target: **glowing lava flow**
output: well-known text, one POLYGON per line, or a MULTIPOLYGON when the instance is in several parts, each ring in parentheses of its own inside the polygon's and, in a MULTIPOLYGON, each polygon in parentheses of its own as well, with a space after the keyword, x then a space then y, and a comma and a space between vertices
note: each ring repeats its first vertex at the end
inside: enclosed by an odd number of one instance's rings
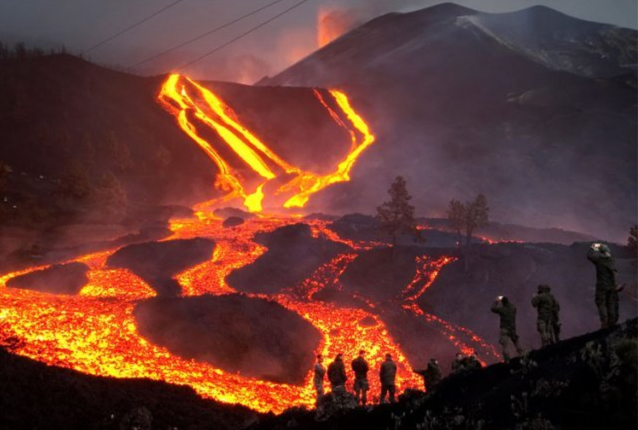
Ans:
MULTIPOLYGON (((448 338, 463 354, 468 355, 475 351, 479 346, 483 351, 482 356, 486 355, 490 355, 497 360, 500 356, 494 347, 469 330, 459 326, 450 323, 434 315, 425 312, 418 306, 417 301, 433 283, 436 279, 441 269, 446 265, 457 260, 453 257, 442 257, 438 259, 433 259, 427 256, 416 257, 417 270, 414 278, 403 292, 403 297, 404 301, 402 307, 409 312, 422 317, 431 323, 437 324, 442 332, 446 334, 448 338)), ((485 361, 481 360, 484 365, 485 361)))
MULTIPOLYGON (((149 343, 137 331, 133 310, 138 302, 154 296, 155 292, 143 281, 126 270, 105 268, 106 259, 113 251, 88 255, 78 259, 90 267, 89 282, 77 296, 52 295, 26 290, 6 288, 6 283, 10 278, 33 270, 11 273, 0 278, 0 321, 3 329, 0 336, 3 343, 13 336, 21 341, 15 352, 47 363, 75 369, 86 373, 104 376, 157 379, 172 383, 189 385, 204 396, 231 403, 240 403, 257 410, 280 412, 293 405, 311 406, 314 402, 310 370, 303 386, 273 383, 226 372, 207 363, 184 359, 172 354, 166 349, 149 343)), ((371 362, 376 366, 386 352, 393 353, 399 365, 398 384, 403 388, 419 384, 400 349, 391 339, 383 322, 376 316, 359 309, 339 307, 311 300, 311 293, 338 281, 338 277, 355 254, 346 254, 328 263, 304 283, 315 288, 301 288, 300 294, 283 294, 267 297, 304 317, 322 332, 324 339, 320 349, 326 356, 334 356, 338 351, 352 357, 360 347, 369 350, 371 362)), ((184 295, 225 294, 235 292, 224 282, 229 271, 253 262, 266 249, 250 240, 255 232, 271 230, 295 221, 291 219, 257 219, 246 222, 241 228, 223 229, 219 221, 202 221, 196 219, 172 223, 173 238, 210 237, 218 243, 214 256, 210 261, 183 272, 177 278, 184 287, 184 295)), ((371 378, 373 389, 378 389, 376 378, 371 378)))
MULTIPOLYGON (((191 386, 199 395, 230 403, 239 403, 259 411, 280 412, 294 405, 312 406, 315 402, 310 368, 302 385, 275 383, 224 371, 208 363, 185 359, 171 353, 165 348, 152 344, 139 334, 133 312, 137 304, 155 296, 155 291, 144 281, 127 270, 106 268, 106 260, 116 249, 86 255, 73 260, 87 264, 89 281, 76 296, 56 295, 5 287, 11 278, 46 267, 37 267, 0 276, 0 344, 10 344, 13 352, 50 364, 74 369, 88 374, 125 378, 147 378, 191 386)), ((163 106, 175 116, 181 129, 204 150, 219 169, 216 185, 227 193, 222 200, 241 198, 250 210, 259 211, 267 192, 266 183, 285 173, 293 177, 275 192, 286 194, 285 207, 303 206, 312 194, 333 183, 349 180, 349 173, 358 157, 375 139, 365 122, 351 107, 345 94, 332 90, 330 103, 316 90, 315 95, 339 126, 347 129, 352 137, 349 153, 333 173, 322 176, 303 171, 281 159, 252 133, 239 123, 233 111, 213 93, 193 81, 178 75, 171 75, 164 84, 158 97, 163 106), (207 127, 217 133, 226 145, 261 178, 251 194, 247 192, 247 182, 202 135, 197 127, 207 127), (333 102, 342 112, 332 108, 333 102)), ((391 352, 398 364, 397 383, 399 390, 421 385, 421 378, 413 373, 401 347, 392 339, 373 302, 365 309, 325 303, 314 299, 315 294, 325 288, 342 289, 338 279, 356 256, 356 252, 378 246, 374 243, 345 240, 328 229, 325 221, 307 221, 315 237, 322 236, 349 246, 355 251, 344 253, 318 268, 314 274, 299 285, 288 286, 281 294, 255 296, 273 300, 304 318, 320 331, 323 339, 317 351, 331 358, 339 352, 352 359, 360 348, 367 350, 371 368, 371 399, 380 389, 375 373, 384 355, 391 352)), ((284 218, 264 217, 252 219, 237 227, 224 228, 220 219, 203 210, 197 210, 197 218, 173 221, 171 227, 173 235, 166 240, 201 237, 214 239, 216 246, 211 260, 187 270, 176 276, 183 290, 183 296, 216 295, 237 293, 225 281, 232 271, 253 262, 267 250, 252 239, 256 232, 267 232, 298 221, 292 217, 284 218)), ((438 261, 420 260, 417 276, 401 298, 404 308, 440 325, 453 343, 461 332, 469 343, 479 344, 483 341, 465 329, 451 325, 437 317, 425 314, 416 305, 416 300, 435 279, 440 269, 453 259, 446 257, 438 261)))
POLYGON ((373 143, 375 138, 364 121, 355 111, 344 93, 334 90, 329 91, 336 104, 350 123, 350 128, 336 111, 330 107, 318 90, 313 91, 315 95, 334 120, 350 134, 351 140, 349 153, 332 174, 320 175, 300 169, 282 159, 253 133, 240 123, 235 112, 215 94, 192 80, 174 73, 168 77, 161 88, 158 99, 164 108, 176 118, 181 129, 202 148, 220 170, 215 185, 227 194, 221 200, 226 201, 238 198, 243 199, 244 205, 252 212, 262 211, 262 202, 265 197, 264 188, 267 181, 280 177, 282 173, 293 177, 278 188, 274 193, 288 195, 282 207, 304 207, 311 195, 333 184, 350 180, 349 174, 357 159, 363 151, 373 143), (247 193, 248 181, 222 157, 211 141, 206 140, 197 129, 197 123, 214 131, 243 162, 254 172, 263 178, 252 193, 247 193))

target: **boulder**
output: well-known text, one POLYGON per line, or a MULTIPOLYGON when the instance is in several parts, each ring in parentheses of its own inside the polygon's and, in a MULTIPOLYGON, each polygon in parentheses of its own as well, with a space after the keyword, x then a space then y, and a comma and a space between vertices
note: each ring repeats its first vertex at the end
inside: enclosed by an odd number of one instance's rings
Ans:
POLYGON ((7 287, 32 290, 42 292, 56 294, 75 295, 79 293, 83 286, 88 283, 88 278, 86 274, 90 268, 82 263, 74 262, 72 263, 54 265, 48 268, 36 271, 10 279, 7 283, 7 287))

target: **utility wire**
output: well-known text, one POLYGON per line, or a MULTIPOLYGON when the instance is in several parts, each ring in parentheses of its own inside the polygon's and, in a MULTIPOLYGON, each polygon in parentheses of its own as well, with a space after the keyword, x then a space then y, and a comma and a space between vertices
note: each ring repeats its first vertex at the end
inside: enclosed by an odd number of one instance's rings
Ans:
POLYGON ((310 0, 303 0, 286 9, 278 14, 258 25, 245 32, 225 43, 211 50, 174 70, 178 71, 183 69, 218 51, 251 33, 273 21, 305 3, 310 0))
POLYGON ((276 0, 255 10, 224 24, 193 38, 166 50, 152 56, 133 65, 129 66, 126 70, 130 70, 157 58, 182 47, 196 41, 225 28, 246 18, 255 14, 276 4, 284 0, 276 0))
POLYGON ((138 26, 163 12, 185 0, 176 0, 163 8, 135 23, 111 36, 103 40, 91 47, 83 51, 82 54, 83 55, 95 49, 138 26))

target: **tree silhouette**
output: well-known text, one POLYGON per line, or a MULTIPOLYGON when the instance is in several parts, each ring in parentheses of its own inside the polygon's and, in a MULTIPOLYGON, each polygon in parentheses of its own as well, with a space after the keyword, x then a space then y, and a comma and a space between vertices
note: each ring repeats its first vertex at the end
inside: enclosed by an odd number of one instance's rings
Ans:
POLYGON ((397 176, 388 191, 390 196, 390 200, 377 207, 377 213, 376 218, 380 223, 379 229, 388 235, 392 238, 393 258, 395 254, 394 250, 399 236, 405 233, 412 234, 418 237, 419 233, 416 227, 416 222, 414 218, 414 208, 409 202, 412 198, 407 191, 405 179, 401 176, 397 176))
POLYGON ((488 225, 489 221, 488 212, 489 214, 489 208, 487 205, 487 199, 483 194, 479 194, 473 202, 468 202, 466 205, 467 210, 466 221, 466 246, 470 245, 473 233, 478 228, 488 225))
POLYGON ((464 231, 466 236, 465 245, 465 269, 468 270, 469 266, 469 251, 473 234, 478 228, 488 225, 489 221, 489 209, 486 197, 482 194, 478 194, 474 201, 469 201, 464 204, 459 201, 454 199, 450 201, 447 213, 447 217, 451 227, 458 233, 458 246, 462 246, 461 232, 464 231))
POLYGON ((460 248, 462 245, 462 232, 465 228, 466 220, 466 209, 464 204, 457 200, 454 199, 450 201, 449 208, 447 212, 447 216, 451 227, 456 231, 458 236, 457 244, 460 248))
POLYGON ((635 225, 630 228, 630 234, 627 242, 628 246, 633 253, 635 257, 638 252, 638 225, 635 225))

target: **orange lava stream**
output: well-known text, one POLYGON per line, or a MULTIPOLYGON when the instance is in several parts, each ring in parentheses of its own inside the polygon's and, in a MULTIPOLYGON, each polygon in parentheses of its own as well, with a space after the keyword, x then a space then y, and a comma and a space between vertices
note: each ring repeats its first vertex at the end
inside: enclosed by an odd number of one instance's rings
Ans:
MULTIPOLYGON (((50 364, 74 369, 89 374, 122 378, 149 378, 193 387, 200 395, 229 403, 239 403, 259 411, 281 412, 292 405, 314 405, 311 368, 301 386, 268 382, 225 371, 207 363, 181 358, 169 352, 166 348, 150 343, 138 333, 133 311, 138 302, 155 296, 155 292, 142 280, 127 270, 105 268, 107 258, 114 250, 86 255, 75 260, 90 266, 88 283, 77 296, 54 295, 5 287, 10 278, 41 268, 19 271, 0 277, 0 343, 8 343, 11 337, 20 340, 13 348, 14 352, 50 364)), ((357 255, 353 252, 339 255, 321 267, 300 285, 291 287, 276 295, 248 295, 273 300, 307 320, 322 333, 323 339, 317 351, 330 358, 341 352, 348 358, 355 357, 359 349, 366 349, 371 366, 371 398, 378 394, 380 388, 376 372, 386 353, 392 353, 398 366, 397 383, 400 390, 421 386, 421 378, 412 372, 407 359, 378 315, 361 309, 337 306, 312 299, 314 294, 327 287, 340 288, 339 277, 357 255)), ((266 232, 298 221, 293 218, 254 218, 237 227, 223 228, 220 221, 210 218, 194 218, 172 222, 171 227, 174 233, 169 239, 200 237, 212 238, 217 244, 211 260, 187 270, 175 277, 182 284, 184 297, 205 294, 227 294, 236 292, 224 280, 232 270, 251 263, 267 249, 251 240, 256 232, 266 232)), ((416 278, 433 282, 441 267, 451 260, 448 256, 431 264, 429 275, 423 271, 416 278)), ((406 289, 406 303, 414 304, 414 312, 424 314, 413 302, 423 290, 415 284, 406 289)), ((337 237, 326 228, 326 221, 308 221, 317 235, 337 237)), ((438 323, 450 333, 458 333, 459 329, 434 316, 426 315, 428 319, 438 323)), ((483 342, 478 336, 473 342, 483 342)))
MULTIPOLYGON (((463 354, 468 355, 477 350, 476 345, 482 349, 484 354, 499 359, 500 356, 493 346, 468 329, 452 324, 439 317, 425 312, 418 306, 417 301, 423 294, 433 283, 441 270, 444 266, 458 260, 454 257, 444 257, 434 260, 427 256, 416 257, 417 270, 413 280, 403 292, 403 296, 406 301, 401 305, 404 309, 418 316, 422 317, 431 323, 436 323, 449 339, 463 354), (470 346, 471 342, 476 346, 470 346)), ((480 360, 485 366, 486 361, 480 360)))
POLYGON ((226 202, 237 198, 242 198, 245 206, 252 212, 262 212, 262 203, 265 197, 264 186, 267 181, 280 177, 282 173, 293 177, 278 188, 274 193, 289 195, 282 206, 287 208, 304 206, 313 194, 333 184, 350 180, 349 174, 361 153, 374 142, 375 138, 365 121, 354 110, 345 94, 335 90, 330 90, 331 97, 352 126, 347 126, 340 116, 325 100, 319 91, 315 90, 314 94, 338 125, 346 130, 351 136, 350 151, 344 160, 340 162, 334 172, 323 176, 303 170, 285 161, 255 135, 238 121, 236 113, 213 92, 190 79, 174 73, 168 77, 162 86, 158 98, 161 105, 176 118, 181 129, 194 141, 199 145, 219 169, 215 186, 227 193, 219 200, 226 202), (225 144, 255 173, 265 179, 250 194, 246 191, 250 182, 239 173, 239 167, 233 168, 214 146, 213 142, 206 140, 198 130, 197 124, 214 131, 225 144))

